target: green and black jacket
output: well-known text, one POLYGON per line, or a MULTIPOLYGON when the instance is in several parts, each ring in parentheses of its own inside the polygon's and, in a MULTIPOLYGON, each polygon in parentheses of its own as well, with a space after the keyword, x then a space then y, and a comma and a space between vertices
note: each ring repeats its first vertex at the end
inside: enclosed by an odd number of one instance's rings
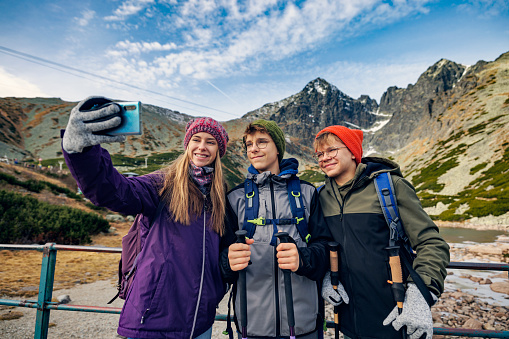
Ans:
POLYGON ((340 305, 341 332, 352 338, 401 338, 400 333, 396 332, 392 326, 383 326, 382 322, 395 306, 391 288, 388 282, 391 278, 386 248, 389 242, 389 229, 380 206, 373 179, 379 173, 389 171, 392 177, 399 210, 403 225, 412 247, 418 253, 413 265, 431 292, 438 296, 443 292, 444 280, 447 274, 446 269, 450 259, 448 245, 439 234, 438 228, 423 209, 412 185, 404 179, 398 165, 390 160, 381 158, 363 158, 357 169, 353 179, 341 186, 332 179, 327 177, 325 186, 320 191, 319 199, 327 225, 333 237, 340 245, 340 279, 350 298, 350 303, 340 305))

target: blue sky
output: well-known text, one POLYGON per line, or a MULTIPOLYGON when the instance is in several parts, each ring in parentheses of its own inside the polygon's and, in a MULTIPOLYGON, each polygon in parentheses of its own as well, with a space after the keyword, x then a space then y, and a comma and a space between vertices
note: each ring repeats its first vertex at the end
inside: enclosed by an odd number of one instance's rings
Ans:
POLYGON ((223 121, 236 118, 267 103, 280 100, 298 92, 311 80, 321 76, 351 97, 358 98, 363 93, 378 101, 389 86, 405 87, 416 82, 420 74, 437 61, 444 58, 470 66, 479 60, 493 61, 502 53, 509 51, 509 3, 503 0, 442 1, 438 0, 381 1, 369 0, 308 0, 288 1, 266 0, 239 1, 233 0, 161 0, 83 0, 79 1, 59 0, 0 0, 0 97, 12 96, 29 97, 59 97, 65 100, 78 101, 90 95, 100 95, 123 100, 136 100, 193 115, 211 116, 223 121))

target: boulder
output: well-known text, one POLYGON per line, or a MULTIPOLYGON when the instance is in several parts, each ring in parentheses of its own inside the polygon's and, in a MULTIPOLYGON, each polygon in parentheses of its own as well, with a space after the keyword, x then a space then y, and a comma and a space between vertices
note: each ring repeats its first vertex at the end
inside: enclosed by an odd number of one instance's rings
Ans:
POLYGON ((125 218, 123 216, 116 214, 110 214, 106 215, 106 220, 114 222, 125 222, 125 218))
POLYGON ((509 282, 505 282, 495 282, 491 284, 490 285, 491 290, 495 292, 502 293, 509 295, 509 282))
POLYGON ((470 318, 464 323, 462 327, 468 329, 483 329, 483 324, 479 321, 475 319, 470 318))
POLYGON ((61 304, 67 304, 71 301, 70 296, 66 294, 67 295, 61 295, 57 297, 57 299, 60 305, 61 304))
POLYGON ((480 254, 501 255, 503 249, 500 247, 495 246, 491 245, 476 245, 468 247, 468 252, 480 254))
POLYGON ((441 317, 441 313, 439 312, 432 312, 432 318, 434 323, 438 323, 442 321, 441 317))

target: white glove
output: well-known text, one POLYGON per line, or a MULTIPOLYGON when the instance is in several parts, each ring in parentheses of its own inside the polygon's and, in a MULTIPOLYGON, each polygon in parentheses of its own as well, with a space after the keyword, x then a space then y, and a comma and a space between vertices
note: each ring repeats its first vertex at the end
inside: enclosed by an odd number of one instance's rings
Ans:
POLYGON ((117 142, 121 142, 125 140, 125 136, 111 136, 94 134, 117 126, 121 124, 121 119, 119 115, 120 109, 119 105, 112 103, 112 101, 103 97, 90 97, 80 102, 76 107, 71 110, 70 116, 63 139, 63 149, 68 153, 81 153, 85 147, 96 145, 102 143, 117 142), (101 120, 98 122, 93 122, 97 119, 101 120))
POLYGON ((396 331, 400 331, 401 327, 406 326, 406 328, 408 339, 418 339, 425 334, 424 338, 431 339, 433 334, 433 324, 431 310, 419 289, 417 287, 414 283, 409 283, 405 296, 402 312, 403 313, 399 314, 397 305, 382 323, 386 326, 392 323, 392 325, 396 331))
POLYGON ((331 281, 330 271, 328 271, 324 277, 322 285, 322 298, 330 304, 334 306, 338 306, 344 301, 347 305, 349 302, 349 298, 342 284, 338 281, 337 292, 333 287, 331 281))

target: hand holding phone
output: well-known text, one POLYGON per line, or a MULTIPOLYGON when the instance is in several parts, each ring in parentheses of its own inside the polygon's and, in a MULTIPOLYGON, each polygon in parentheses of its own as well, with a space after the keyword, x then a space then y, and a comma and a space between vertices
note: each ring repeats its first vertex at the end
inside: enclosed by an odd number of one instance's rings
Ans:
POLYGON ((121 124, 114 128, 109 129, 98 132, 97 134, 113 136, 124 135, 142 135, 141 122, 141 102, 115 102, 121 109, 119 115, 121 118, 121 124))
POLYGON ((104 143, 119 142, 125 141, 125 136, 120 134, 112 135, 98 133, 117 130, 123 121, 119 114, 123 112, 121 106, 104 97, 96 96, 91 96, 78 103, 71 111, 67 125, 62 137, 63 137, 62 146, 65 151, 71 154, 83 152, 84 148, 104 143))

